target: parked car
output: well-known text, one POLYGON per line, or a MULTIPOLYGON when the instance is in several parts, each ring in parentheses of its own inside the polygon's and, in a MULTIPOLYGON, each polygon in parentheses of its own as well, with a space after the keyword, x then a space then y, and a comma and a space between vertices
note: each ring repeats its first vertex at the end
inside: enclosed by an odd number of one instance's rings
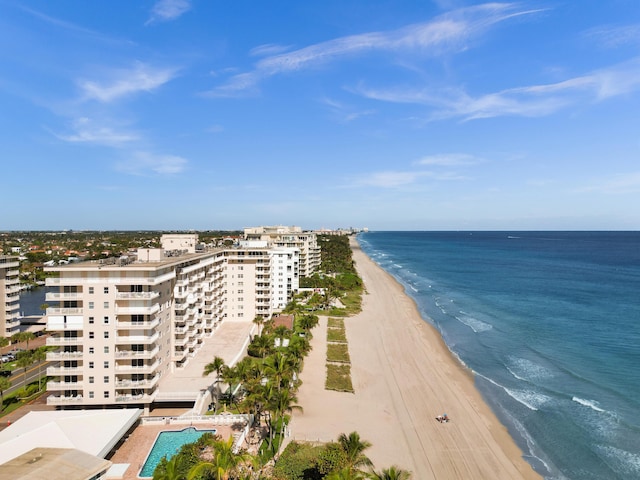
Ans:
POLYGON ((10 377, 12 374, 13 373, 9 370, 0 370, 0 376, 6 377, 10 377))

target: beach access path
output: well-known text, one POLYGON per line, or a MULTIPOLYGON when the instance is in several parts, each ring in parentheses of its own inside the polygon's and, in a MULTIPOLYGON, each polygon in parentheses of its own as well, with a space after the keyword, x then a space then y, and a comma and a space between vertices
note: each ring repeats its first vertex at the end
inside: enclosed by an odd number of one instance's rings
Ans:
POLYGON ((542 478, 522 458, 522 453, 506 430, 486 404, 474 386, 472 373, 465 370, 447 349, 438 332, 422 319, 413 301, 404 292, 402 286, 361 251, 355 238, 351 238, 354 261, 365 286, 362 313, 345 319, 354 393, 344 393, 324 390, 327 318, 322 316, 318 327, 313 330, 312 351, 306 359, 301 375, 302 385, 298 394, 298 403, 305 410, 293 413, 290 440, 325 442, 335 440, 342 433, 358 432, 361 438, 373 444, 366 452, 378 470, 393 465, 411 471, 413 479, 478 479, 505 480, 542 478), (440 423, 434 418, 446 412, 451 419, 449 423, 440 423))

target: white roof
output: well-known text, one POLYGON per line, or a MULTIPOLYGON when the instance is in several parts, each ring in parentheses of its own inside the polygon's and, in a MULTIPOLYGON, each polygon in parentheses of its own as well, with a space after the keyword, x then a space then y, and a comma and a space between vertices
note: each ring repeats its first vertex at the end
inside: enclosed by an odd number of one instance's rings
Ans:
POLYGON ((103 458, 108 454, 121 438, 134 424, 142 413, 141 409, 120 409, 116 410, 45 411, 33 411, 0 432, 0 465, 37 447, 60 448, 68 448, 77 449, 95 456, 103 458))

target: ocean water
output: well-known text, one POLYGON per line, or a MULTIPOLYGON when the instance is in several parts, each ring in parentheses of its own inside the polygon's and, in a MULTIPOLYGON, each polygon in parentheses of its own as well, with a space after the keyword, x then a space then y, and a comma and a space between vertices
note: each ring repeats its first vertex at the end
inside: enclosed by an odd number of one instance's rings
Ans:
POLYGON ((476 386, 524 452, 525 459, 547 479, 595 480, 640 479, 640 232, 369 232, 358 235, 362 248, 372 259, 397 279, 416 302, 423 317, 438 329, 452 352, 462 363, 475 372, 476 386))

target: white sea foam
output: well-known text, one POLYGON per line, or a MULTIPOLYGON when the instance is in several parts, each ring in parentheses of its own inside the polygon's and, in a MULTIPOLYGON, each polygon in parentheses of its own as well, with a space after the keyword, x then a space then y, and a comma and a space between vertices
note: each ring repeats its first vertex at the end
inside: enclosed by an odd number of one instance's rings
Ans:
POLYGON ((471 328, 475 333, 487 331, 492 329, 493 327, 492 325, 481 321, 462 312, 460 312, 464 315, 455 316, 456 319, 465 325, 471 328))
POLYGON ((509 365, 507 367, 508 371, 516 378, 527 381, 536 381, 549 378, 553 376, 553 373, 546 368, 530 360, 520 357, 508 356, 509 365))
POLYGON ((414 287, 414 286, 410 284, 408 285, 414 292, 418 292, 419 290, 414 287))
POLYGON ((397 268, 402 269, 403 267, 402 265, 394 263, 393 266, 395 266, 397 268))
POLYGON ((549 402, 551 398, 540 393, 530 390, 510 389, 485 376, 475 372, 476 375, 481 377, 503 390, 512 398, 533 411, 537 411, 540 407, 549 402))
POLYGON ((598 412, 604 412, 606 411, 598 406, 598 402, 594 400, 587 400, 574 396, 572 398, 573 401, 585 406, 589 407, 594 410, 598 412))
POLYGON ((607 457, 607 464, 611 466, 618 473, 625 475, 625 478, 637 478, 640 473, 640 455, 636 453, 631 452, 610 446, 604 445, 598 445, 597 450, 607 457))

